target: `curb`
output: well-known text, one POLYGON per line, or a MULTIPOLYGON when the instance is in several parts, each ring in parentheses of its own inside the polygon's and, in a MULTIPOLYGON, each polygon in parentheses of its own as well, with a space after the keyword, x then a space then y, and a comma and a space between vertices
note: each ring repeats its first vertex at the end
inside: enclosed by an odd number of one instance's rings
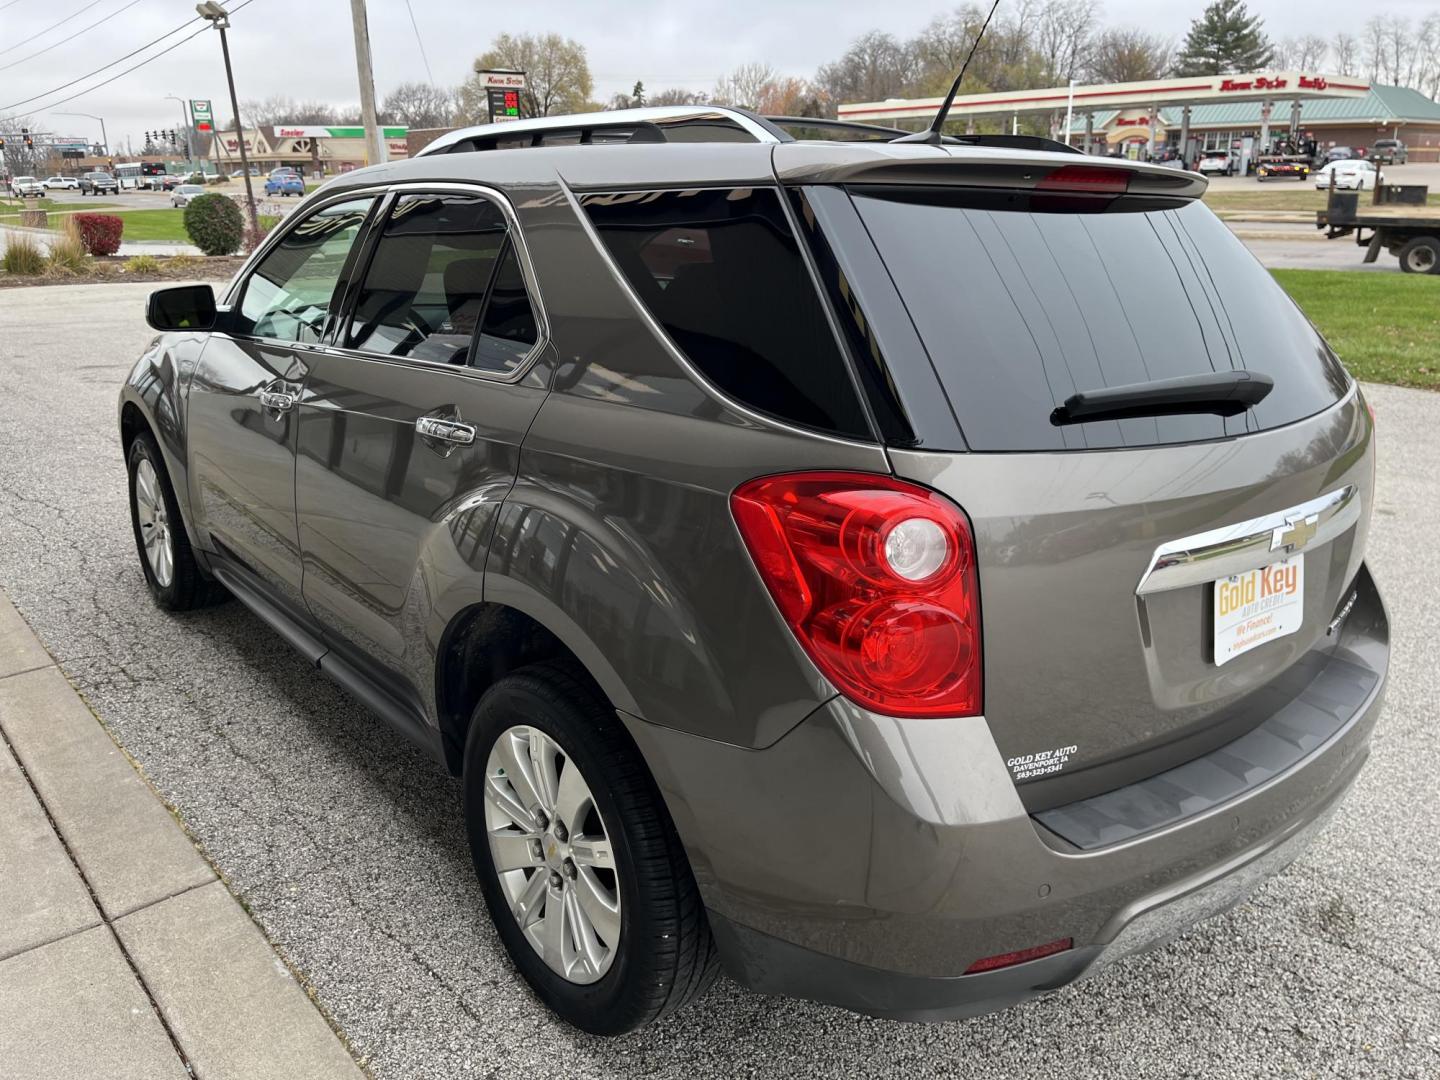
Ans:
MULTIPOLYGON (((0 960, 0 1058, 8 1075, 75 1075, 76 1062, 85 1062, 83 1075, 313 1078, 317 1080, 363 1080, 366 1074, 302 977, 271 943, 181 821, 81 697, 5 595, 0 591, 0 767, 12 759, 73 871, 69 901, 89 905, 92 915, 76 929, 72 910, 59 913, 71 921, 57 933, 0 960)), ((43 921, 55 905, 56 873, 36 879, 37 866, 27 858, 19 868, 0 866, 8 881, 7 902, 43 921)), ((12 800, 25 800, 25 792, 11 790, 12 800)))

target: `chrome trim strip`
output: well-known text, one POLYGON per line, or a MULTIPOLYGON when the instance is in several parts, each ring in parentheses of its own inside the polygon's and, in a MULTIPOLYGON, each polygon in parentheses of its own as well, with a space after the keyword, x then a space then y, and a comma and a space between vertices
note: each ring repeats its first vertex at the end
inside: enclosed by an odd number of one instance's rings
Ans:
MULTIPOLYGON (((503 374, 465 366, 459 366, 346 348, 338 345, 305 344, 243 335, 232 336, 269 343, 287 348, 302 348, 331 355, 417 366, 506 384, 519 382, 530 370, 551 341, 550 326, 542 292, 518 217, 508 197, 500 190, 481 183, 442 181, 409 181, 401 183, 380 183, 334 193, 309 205, 302 204, 305 218, 333 203, 368 197, 384 198, 387 194, 455 194, 485 197, 496 203, 505 217, 510 236, 514 241, 537 323, 537 342, 512 371, 503 374)), ((303 220, 299 208, 282 222, 241 268, 226 289, 222 303, 228 306, 238 299, 240 282, 248 277, 260 260, 303 220)))
POLYGON ((477 137, 530 134, 539 131, 562 131, 602 124, 606 126, 622 126, 627 123, 670 121, 721 115, 733 121, 762 143, 779 143, 774 135, 748 115, 724 106, 661 106, 609 111, 601 113, 577 114, 532 118, 504 123, 478 125, 462 128, 441 136, 420 150, 411 160, 443 153, 458 142, 477 137))
POLYGON ((1136 586, 1136 596, 1141 596, 1201 584, 1278 562, 1297 551, 1330 542, 1354 526, 1361 518, 1361 500, 1355 485, 1347 485, 1319 497, 1281 511, 1168 542, 1157 547, 1146 572, 1136 586))

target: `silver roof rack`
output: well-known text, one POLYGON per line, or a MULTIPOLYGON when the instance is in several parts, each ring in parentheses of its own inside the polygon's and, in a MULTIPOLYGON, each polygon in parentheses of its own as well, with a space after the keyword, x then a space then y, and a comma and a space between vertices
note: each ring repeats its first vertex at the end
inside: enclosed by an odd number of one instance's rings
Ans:
POLYGON ((712 141, 695 135, 695 130, 710 127, 733 134, 748 135, 752 141, 764 143, 790 142, 791 137, 780 127, 748 110, 729 106, 661 106, 535 118, 461 128, 441 136, 421 150, 416 157, 448 153, 524 146, 556 145, 546 137, 575 134, 574 142, 675 142, 666 131, 677 135, 682 128, 689 136, 682 141, 712 141))

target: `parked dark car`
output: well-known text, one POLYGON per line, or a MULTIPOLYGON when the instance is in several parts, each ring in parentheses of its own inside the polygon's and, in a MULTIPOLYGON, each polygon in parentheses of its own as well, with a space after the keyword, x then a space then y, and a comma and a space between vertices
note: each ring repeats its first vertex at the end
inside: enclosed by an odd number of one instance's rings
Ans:
POLYGON ((1355 158, 1357 156, 1355 152, 1351 147, 1345 146, 1335 146, 1328 149, 1324 156, 1324 163, 1327 163, 1339 160, 1347 160, 1355 158))
POLYGON ((1408 151, 1404 143, 1397 139, 1382 139, 1375 142, 1372 147, 1368 158, 1377 164, 1389 164, 1402 165, 1406 163, 1408 158, 1408 151))
POLYGON ((173 612, 237 597, 314 665, 461 778, 471 851, 491 917, 520 974, 561 1017, 594 1034, 627 1032, 695 999, 722 965, 742 985, 895 1018, 937 1020, 991 1010, 1058 988, 1230 907, 1310 845, 1364 765, 1389 663, 1387 615, 1364 560, 1374 495, 1374 423, 1358 386, 1286 294, 1202 202, 1199 175, 975 135, 975 146, 793 141, 781 124, 737 109, 673 107, 527 121, 451 132, 413 159, 342 174, 282 223, 219 295, 203 284, 154 292, 147 315, 158 334, 127 378, 118 403, 137 553, 152 598, 173 612), (1181 313, 1161 336, 1142 328, 1156 312, 1181 313), (548 149, 490 152, 517 140, 548 149))
POLYGON ((91 172, 80 175, 79 183, 79 190, 81 195, 92 195, 119 194, 119 183, 112 175, 102 172, 91 172))

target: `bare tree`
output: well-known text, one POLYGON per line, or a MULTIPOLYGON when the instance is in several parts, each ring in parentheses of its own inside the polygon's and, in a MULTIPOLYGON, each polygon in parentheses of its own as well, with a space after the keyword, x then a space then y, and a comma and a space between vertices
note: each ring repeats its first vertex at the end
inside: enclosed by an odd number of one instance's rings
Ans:
POLYGON ((449 126, 453 113, 453 92, 439 88, 429 83, 419 81, 400 83, 386 96, 382 104, 381 113, 384 122, 402 124, 413 129, 433 128, 449 126))
POLYGON ((742 65, 723 77, 717 82, 711 97, 713 102, 757 108, 762 97, 766 95, 776 79, 776 72, 767 64, 755 62, 742 65))
POLYGON ((913 50, 885 31, 873 30, 856 39, 841 58, 818 69, 815 83, 833 103, 880 100, 901 95, 911 87, 917 69, 913 50))
POLYGON ((1388 18, 1377 14, 1364 24, 1362 43, 1362 54, 1368 69, 1370 82, 1379 82, 1385 57, 1388 23, 1388 18))
POLYGON ((662 106, 706 104, 710 101, 710 97, 705 91, 695 91, 679 87, 662 90, 649 95, 647 99, 648 104, 656 106, 662 106))
POLYGON ((1159 79, 1169 67, 1173 48, 1172 40, 1131 28, 1110 28, 1096 36, 1089 51, 1086 78, 1096 82, 1126 82, 1159 79))
POLYGON ((1098 17, 1098 4, 1093 0, 1049 0, 1042 9, 1037 25, 1034 41, 1041 67, 1040 74, 1045 84, 1058 84, 1066 82, 1077 74, 1083 64, 1098 17))
POLYGON ((1360 62, 1360 43, 1354 35, 1342 32, 1336 34, 1331 43, 1331 50, 1335 58, 1334 65, 1338 74, 1349 76, 1357 75, 1360 62))
MULTIPOLYGON (((335 125, 338 121, 337 111, 333 105, 317 101, 299 102, 285 95, 275 95, 262 101, 250 101, 242 103, 241 111, 245 124, 249 127, 258 127, 292 125, 335 125)), ((233 130, 234 124, 232 117, 228 126, 233 130)))

